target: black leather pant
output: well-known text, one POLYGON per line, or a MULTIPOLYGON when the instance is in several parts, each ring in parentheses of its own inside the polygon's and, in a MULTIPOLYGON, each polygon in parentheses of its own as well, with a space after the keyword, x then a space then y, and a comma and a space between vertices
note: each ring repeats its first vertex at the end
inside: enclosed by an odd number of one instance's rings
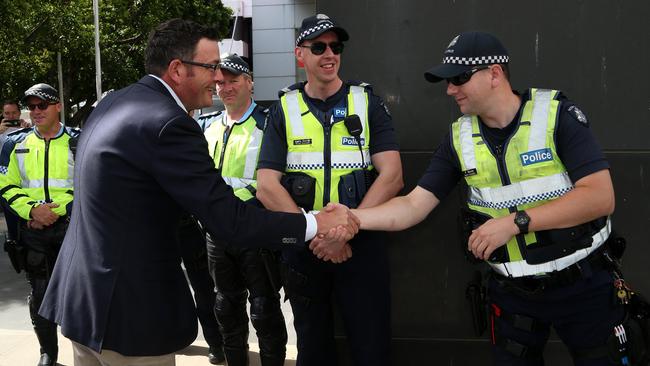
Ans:
POLYGON ((188 215, 185 215, 182 220, 178 232, 178 238, 180 245, 181 254, 186 271, 190 284, 194 291, 194 298, 196 306, 198 318, 206 341, 210 347, 221 347, 223 343, 222 338, 214 312, 215 298, 215 286, 208 270, 208 265, 205 236, 195 219, 188 215))
POLYGON ((38 312, 47 288, 51 274, 67 228, 67 220, 60 219, 56 223, 41 230, 29 229, 23 222, 20 232, 20 241, 26 248, 26 276, 31 288, 31 292, 28 298, 29 310, 32 323, 40 345, 40 353, 46 353, 56 360, 58 354, 57 333, 57 324, 40 316, 38 312))
POLYGON ((287 333, 280 305, 279 291, 280 281, 278 265, 272 253, 266 250, 241 248, 236 245, 214 240, 208 234, 207 241, 209 269, 217 288, 215 311, 224 340, 224 350, 229 366, 248 365, 248 317, 246 313, 246 299, 249 297, 251 322, 256 330, 259 341, 261 364, 265 366, 283 365, 286 354, 287 333))

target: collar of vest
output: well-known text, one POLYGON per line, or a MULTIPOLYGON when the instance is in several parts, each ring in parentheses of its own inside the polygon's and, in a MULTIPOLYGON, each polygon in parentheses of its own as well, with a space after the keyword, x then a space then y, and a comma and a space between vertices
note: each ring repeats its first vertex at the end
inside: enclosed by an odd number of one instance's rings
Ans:
MULTIPOLYGON (((50 139, 54 139, 58 138, 63 135, 65 128, 65 126, 61 123, 59 121, 59 126, 60 126, 59 130, 55 136, 50 139)), ((44 138, 39 132, 37 128, 37 126, 32 126, 33 130, 36 136, 41 139, 45 139, 44 138)))
MULTIPOLYGON (((241 124, 245 123, 252 114, 256 108, 257 104, 251 99, 251 103, 249 107, 239 120, 234 123, 235 124, 241 124)), ((222 125, 226 126, 227 124, 226 117, 227 119, 227 113, 224 109, 221 120, 222 125)))

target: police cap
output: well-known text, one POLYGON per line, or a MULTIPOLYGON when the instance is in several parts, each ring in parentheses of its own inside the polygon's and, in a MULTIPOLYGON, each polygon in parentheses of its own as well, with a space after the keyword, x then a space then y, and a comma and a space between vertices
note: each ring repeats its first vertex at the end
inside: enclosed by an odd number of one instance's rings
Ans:
POLYGON ((343 28, 338 25, 328 16, 324 14, 317 14, 303 19, 299 34, 296 40, 296 46, 301 45, 303 41, 313 39, 318 37, 325 32, 332 31, 336 33, 340 42, 349 41, 349 34, 343 28))
POLYGON ((509 62, 509 55, 507 50, 495 36, 485 32, 473 31, 462 33, 453 38, 444 52, 442 63, 426 71, 424 75, 426 79, 431 82, 438 82, 461 74, 479 65, 506 64, 509 62))

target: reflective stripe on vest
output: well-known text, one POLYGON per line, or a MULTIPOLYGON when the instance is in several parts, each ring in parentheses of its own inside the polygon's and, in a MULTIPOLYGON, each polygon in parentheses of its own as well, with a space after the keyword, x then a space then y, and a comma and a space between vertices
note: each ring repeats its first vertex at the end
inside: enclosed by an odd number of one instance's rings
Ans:
POLYGON ((292 90, 285 93, 280 99, 286 123, 287 157, 286 172, 303 172, 316 179, 314 210, 321 209, 326 201, 338 202, 338 186, 340 177, 359 169, 372 169, 370 151, 369 153, 370 136, 368 125, 368 96, 364 86, 350 86, 347 98, 347 116, 354 114, 359 116, 362 127, 361 138, 363 141, 360 153, 356 140, 349 134, 342 120, 332 124, 330 128, 330 134, 325 136, 323 125, 310 111, 299 90, 292 90), (324 144, 329 143, 329 149, 324 144), (324 155, 329 151, 329 156, 324 155), (330 165, 325 165, 328 160, 330 165))
POLYGON ((225 127, 225 112, 220 119, 211 124, 205 133, 209 151, 217 168, 221 162, 221 174, 225 182, 232 187, 238 197, 245 201, 254 197, 246 187, 250 185, 256 188, 256 171, 259 153, 263 137, 263 131, 259 129, 253 113, 249 114, 245 121, 233 124, 225 142, 227 148, 223 149, 225 127))
MULTIPOLYGON (((463 116, 452 124, 452 140, 468 185, 468 206, 471 210, 493 217, 503 217, 517 210, 523 210, 538 206, 562 196, 574 188, 564 166, 557 155, 554 138, 555 126, 560 103, 555 99, 559 92, 554 90, 531 89, 531 99, 524 104, 517 126, 500 157, 496 157, 483 138, 479 121, 476 116, 463 116)), ((535 232, 530 233, 513 237, 506 245, 510 263, 517 263, 516 269, 505 275, 520 276, 537 274, 543 272, 539 269, 565 267, 583 258, 578 255, 570 255, 541 265, 527 265, 519 249, 519 241, 526 245, 537 242, 535 232)), ((594 238, 593 249, 603 244, 602 235, 597 234, 594 238)), ((505 270, 502 264, 489 263, 500 273, 505 270)), ((609 222, 603 229, 608 236, 609 222)))
POLYGON ((227 184, 234 189, 240 189, 245 188, 250 185, 254 185, 256 182, 256 180, 236 177, 226 177, 222 176, 223 179, 226 183, 227 184))
POLYGON ((492 269, 501 275, 509 277, 518 277, 529 276, 539 274, 543 274, 564 269, 572 265, 585 258, 603 244, 609 236, 611 231, 611 221, 608 219, 606 225, 597 233, 592 236, 592 245, 588 248, 580 249, 570 255, 551 261, 535 265, 528 264, 525 260, 502 263, 496 263, 488 262, 492 269))

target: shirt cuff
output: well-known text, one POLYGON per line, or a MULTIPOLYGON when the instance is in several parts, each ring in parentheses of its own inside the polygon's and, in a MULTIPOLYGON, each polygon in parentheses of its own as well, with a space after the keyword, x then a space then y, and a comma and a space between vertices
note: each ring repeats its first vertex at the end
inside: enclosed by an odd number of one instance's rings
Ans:
POLYGON ((305 213, 303 212, 304 215, 306 220, 306 225, 305 242, 306 242, 312 239, 316 236, 317 232, 317 222, 313 213, 305 213))

